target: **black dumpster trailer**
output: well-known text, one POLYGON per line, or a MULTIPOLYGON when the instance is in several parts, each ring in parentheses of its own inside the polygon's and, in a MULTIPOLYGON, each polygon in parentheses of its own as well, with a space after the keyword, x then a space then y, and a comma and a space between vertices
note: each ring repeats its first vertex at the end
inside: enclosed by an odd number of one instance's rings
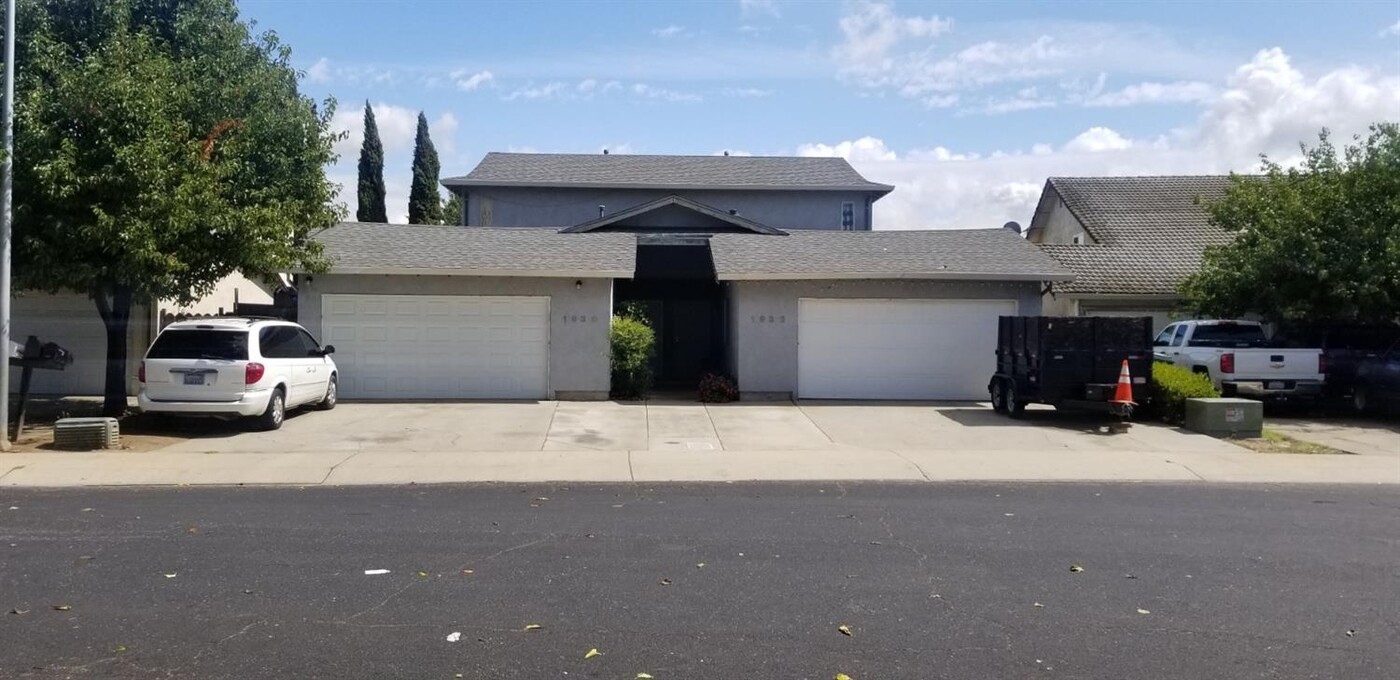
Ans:
POLYGON ((1002 316, 998 322, 997 369, 988 386, 993 407, 997 412, 1019 417, 1029 403, 1042 403, 1064 408, 1101 410, 1125 417, 1131 415, 1131 407, 1111 403, 1124 359, 1129 362, 1134 401, 1141 405, 1149 400, 1152 363, 1152 319, 1148 317, 1093 317, 1002 316))

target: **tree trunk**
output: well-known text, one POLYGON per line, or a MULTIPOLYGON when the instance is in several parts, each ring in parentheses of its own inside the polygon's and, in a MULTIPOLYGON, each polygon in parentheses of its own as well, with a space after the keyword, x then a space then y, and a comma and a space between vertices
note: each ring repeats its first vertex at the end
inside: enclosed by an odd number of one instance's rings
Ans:
POLYGON ((105 378, 103 416, 120 417, 125 414, 127 407, 127 391, 126 384, 129 326, 133 295, 130 289, 124 286, 116 286, 108 290, 96 290, 92 296, 105 326, 107 341, 107 356, 105 378))

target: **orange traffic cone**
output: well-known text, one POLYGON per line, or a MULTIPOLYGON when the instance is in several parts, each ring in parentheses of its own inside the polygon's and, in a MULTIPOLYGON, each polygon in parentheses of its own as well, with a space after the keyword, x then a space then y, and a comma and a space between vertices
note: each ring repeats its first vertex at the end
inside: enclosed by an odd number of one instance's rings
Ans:
POLYGON ((1132 393, 1132 382, 1130 374, 1128 359, 1123 360, 1118 380, 1113 398, 1109 403, 1136 405, 1132 393))

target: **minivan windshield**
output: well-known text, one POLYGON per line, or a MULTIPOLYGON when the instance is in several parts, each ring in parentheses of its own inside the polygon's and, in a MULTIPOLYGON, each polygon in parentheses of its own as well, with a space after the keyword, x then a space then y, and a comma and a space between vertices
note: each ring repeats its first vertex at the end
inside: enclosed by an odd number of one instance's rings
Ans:
POLYGON ((1263 346, 1266 342, 1262 327, 1256 325, 1234 324, 1197 325, 1190 339, 1190 346, 1207 347, 1254 347, 1263 346))
POLYGON ((170 329, 160 335, 147 353, 147 359, 191 359, 246 360, 248 356, 248 331, 240 331, 195 329, 170 329))

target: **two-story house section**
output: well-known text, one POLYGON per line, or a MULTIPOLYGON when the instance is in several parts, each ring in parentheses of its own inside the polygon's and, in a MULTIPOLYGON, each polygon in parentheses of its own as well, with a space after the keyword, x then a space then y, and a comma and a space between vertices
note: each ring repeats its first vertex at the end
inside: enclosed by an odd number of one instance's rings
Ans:
POLYGON ((1004 229, 918 230, 918 225, 873 225, 873 205, 895 188, 866 180, 842 158, 586 155, 490 153, 469 174, 442 182, 464 198, 464 227, 344 223, 317 236, 332 261, 330 272, 301 277, 300 320, 336 346, 342 398, 409 399, 433 398, 602 399, 610 394, 609 331, 613 313, 627 306, 643 310, 657 333, 655 371, 659 387, 692 390, 705 372, 728 374, 737 381, 742 398, 985 399, 999 314, 1038 314, 1046 283, 1072 279, 1071 273, 1018 234, 1004 229))

